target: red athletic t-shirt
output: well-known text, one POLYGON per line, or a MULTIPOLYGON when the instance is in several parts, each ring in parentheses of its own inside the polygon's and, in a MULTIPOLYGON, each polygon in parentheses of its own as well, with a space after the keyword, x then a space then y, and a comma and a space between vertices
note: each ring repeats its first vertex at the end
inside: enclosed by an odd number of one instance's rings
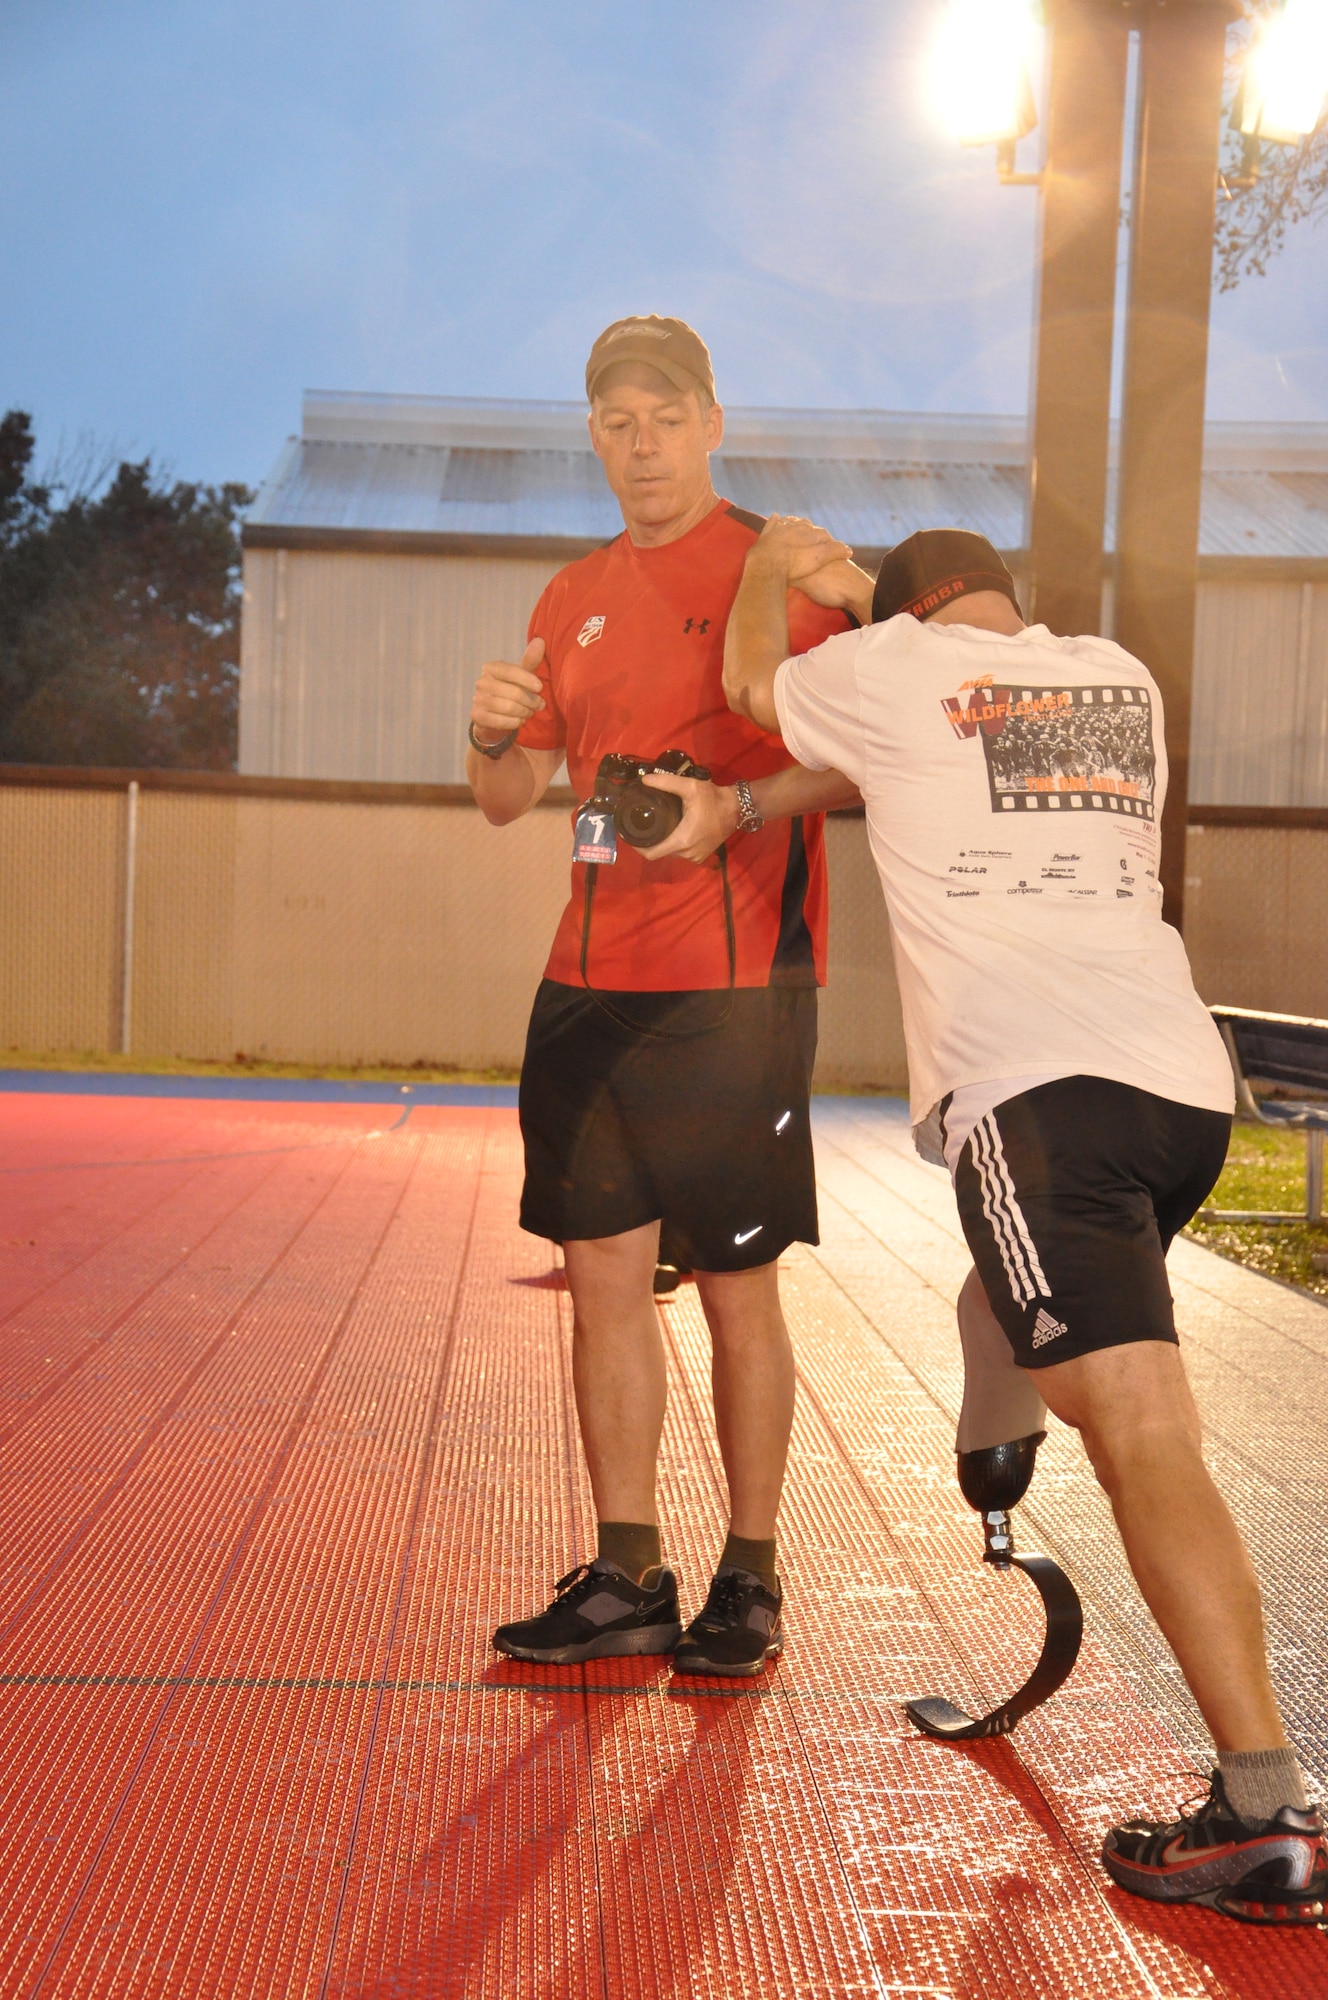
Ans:
MULTIPOLYGON (((614 751, 651 759, 680 748, 723 784, 766 776, 793 763, 780 740, 729 709, 722 689, 723 634, 748 551, 764 523, 721 500, 690 533, 661 547, 637 547, 626 534, 560 571, 541 596, 529 623, 529 637, 546 641, 541 673, 546 707, 522 728, 518 741, 531 749, 565 749, 570 782, 580 801, 591 795, 601 756, 614 751)), ((615 864, 598 867, 586 969, 590 986, 609 991, 689 991, 727 987, 729 960, 718 862, 650 861, 620 840, 615 864)), ((736 937, 737 986, 824 984, 827 911, 823 819, 819 814, 777 822, 726 844, 736 937)), ((580 986, 587 866, 573 863, 570 900, 559 922, 545 977, 580 986)), ((852 621, 796 593, 790 598, 791 653, 801 654, 852 621)))

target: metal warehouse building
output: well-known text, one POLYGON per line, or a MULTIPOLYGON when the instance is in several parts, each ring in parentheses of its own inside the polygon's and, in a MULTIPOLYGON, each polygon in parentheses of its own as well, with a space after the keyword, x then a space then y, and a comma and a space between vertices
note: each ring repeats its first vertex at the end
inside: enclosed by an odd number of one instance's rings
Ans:
MULTIPOLYGON (((305 396, 302 435, 288 443, 249 517, 245 533, 240 772, 258 776, 442 784, 462 781, 465 729, 475 672, 485 656, 519 657, 531 605, 556 568, 621 531, 621 519, 587 440, 584 405, 318 393, 305 396)), ((1328 806, 1328 425, 1212 424, 1208 429, 1203 499, 1190 797, 1210 805, 1328 806)), ((717 490, 746 509, 803 513, 827 524, 868 560, 919 527, 960 525, 986 533, 1018 571, 1024 536, 1027 434, 1023 420, 881 413, 731 409, 714 473, 717 490)), ((1104 568, 1104 630, 1110 631, 1109 563, 1104 568)))

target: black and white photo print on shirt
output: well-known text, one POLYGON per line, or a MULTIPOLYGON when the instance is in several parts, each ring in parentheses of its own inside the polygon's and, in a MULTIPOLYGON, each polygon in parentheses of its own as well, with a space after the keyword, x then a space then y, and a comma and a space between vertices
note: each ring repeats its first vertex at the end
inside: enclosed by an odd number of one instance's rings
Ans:
POLYGON ((1091 809, 1116 812, 1152 821, 1155 815, 1156 764, 1148 690, 1137 686, 1104 686, 1019 689, 987 685, 942 700, 946 715, 958 738, 981 740, 986 762, 993 811, 1091 809))

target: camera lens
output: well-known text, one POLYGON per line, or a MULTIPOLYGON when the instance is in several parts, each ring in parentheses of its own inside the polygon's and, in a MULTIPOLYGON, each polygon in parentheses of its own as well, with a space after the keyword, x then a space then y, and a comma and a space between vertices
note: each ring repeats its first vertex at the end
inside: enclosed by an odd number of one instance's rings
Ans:
POLYGON ((661 843, 674 831, 682 817, 682 801, 677 794, 648 787, 638 783, 625 789, 616 810, 615 817, 619 834, 628 844, 638 847, 651 847, 661 843))

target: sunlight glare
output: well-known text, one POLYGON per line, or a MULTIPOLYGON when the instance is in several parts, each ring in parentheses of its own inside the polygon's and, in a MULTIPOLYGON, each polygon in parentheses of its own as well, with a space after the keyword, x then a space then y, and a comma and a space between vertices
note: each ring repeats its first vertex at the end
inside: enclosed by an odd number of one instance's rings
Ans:
POLYGON ((1029 77, 1035 30, 1030 0, 950 0, 938 31, 929 62, 930 95, 941 121, 955 139, 972 146, 1021 137, 1031 129, 1036 118, 1029 77))
POLYGON ((1288 0, 1284 10, 1270 20, 1257 39, 1247 62, 1240 129, 1248 135, 1293 144, 1317 127, 1328 91, 1328 0, 1288 0))

